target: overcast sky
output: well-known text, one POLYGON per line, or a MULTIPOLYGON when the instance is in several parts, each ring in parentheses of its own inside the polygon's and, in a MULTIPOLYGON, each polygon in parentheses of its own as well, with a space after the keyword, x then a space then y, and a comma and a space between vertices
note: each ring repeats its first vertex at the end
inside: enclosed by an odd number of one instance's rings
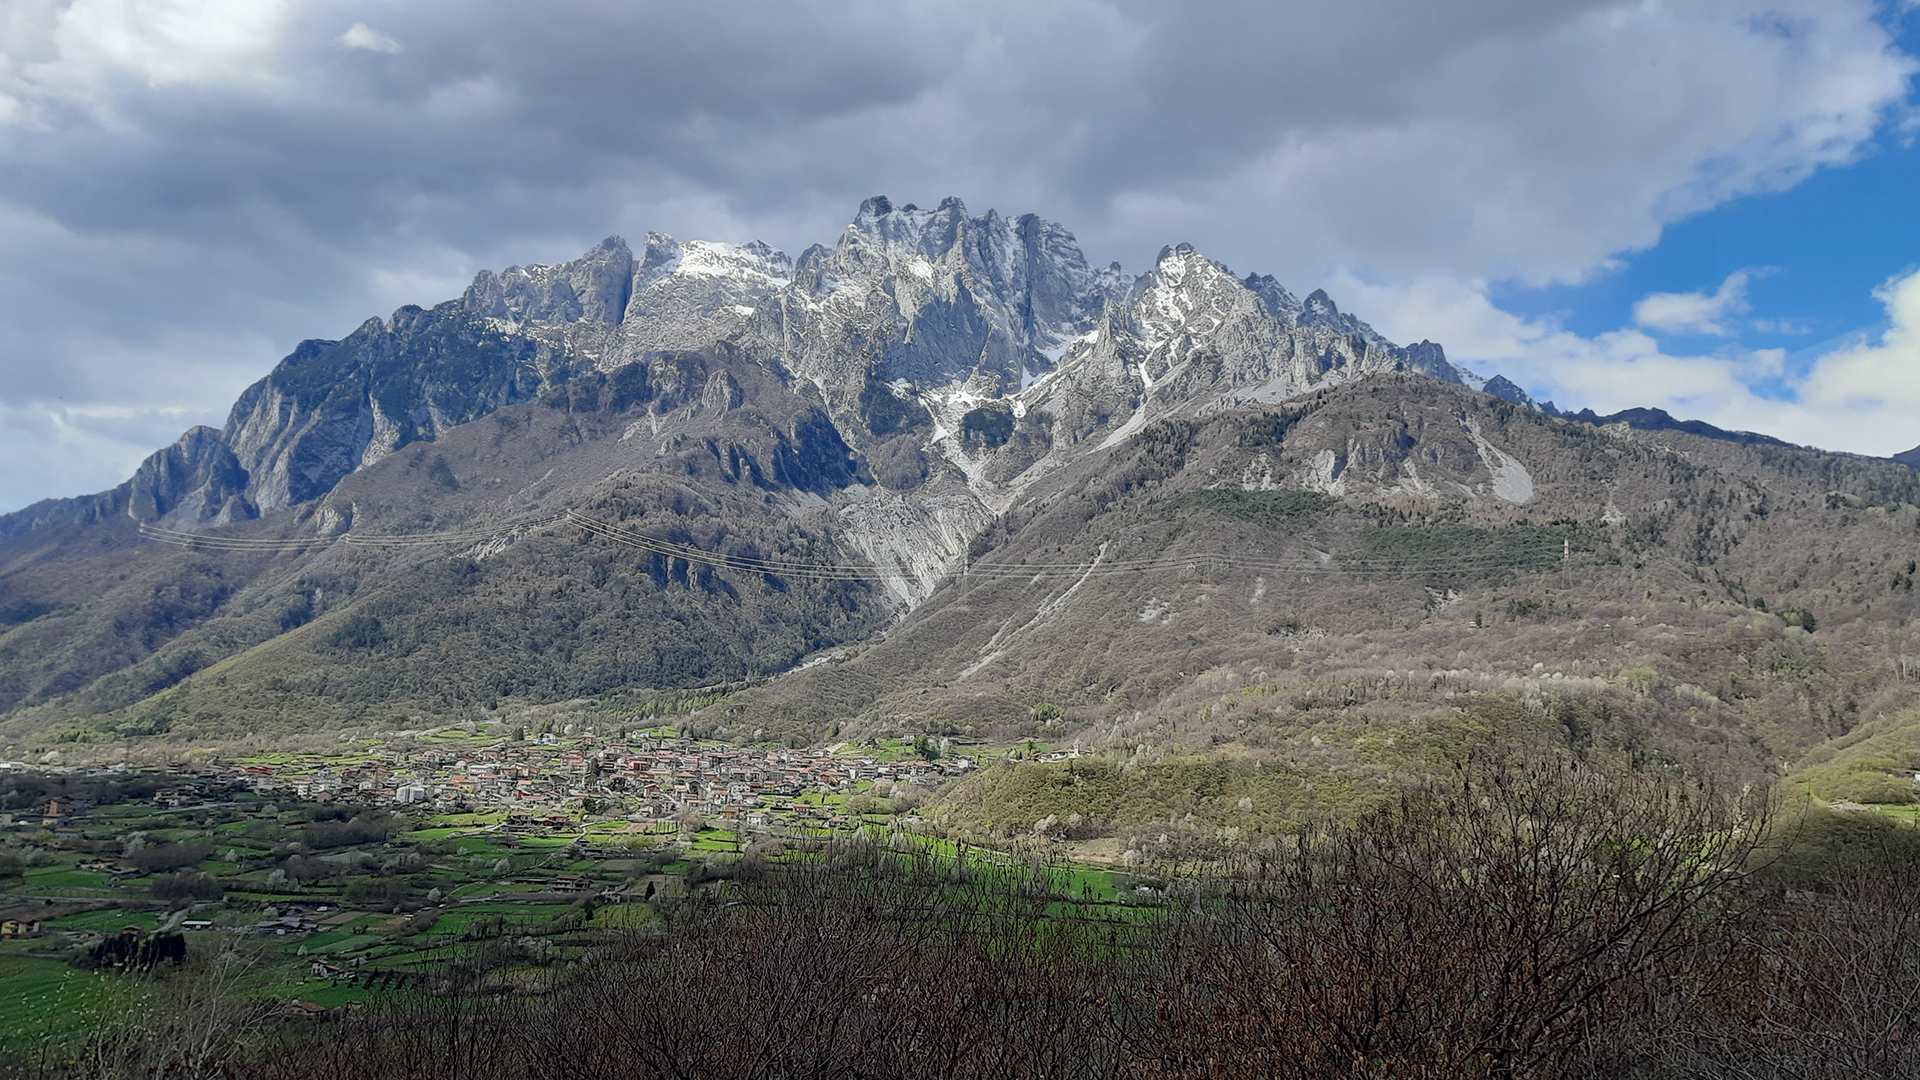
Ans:
POLYGON ((193 423, 221 424, 231 400, 304 337, 341 337, 367 317, 455 296, 478 269, 572 258, 608 233, 769 242, 791 252, 834 239, 864 196, 1042 214, 1077 233, 1090 259, 1143 270, 1162 244, 1187 241, 1239 272, 1270 272, 1300 293, 1319 286, 1395 340, 1436 339, 1459 361, 1572 407, 1649 406, 1830 448, 1885 455, 1920 443, 1920 239, 1916 226, 1915 0, 1418 0, 1187 2, 1156 0, 421 2, 344 0, 4 0, 0 29, 0 509, 109 487, 193 423))

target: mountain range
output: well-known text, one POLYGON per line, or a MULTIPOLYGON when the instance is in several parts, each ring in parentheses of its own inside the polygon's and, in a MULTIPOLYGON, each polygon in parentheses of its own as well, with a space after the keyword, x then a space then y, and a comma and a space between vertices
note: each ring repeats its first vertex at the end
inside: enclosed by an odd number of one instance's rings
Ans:
POLYGON ((1037 738, 1147 761, 1196 754, 1352 783, 1405 768, 1446 731, 1520 728, 1625 753, 1754 773, 1832 766, 1834 792, 1891 791, 1908 761, 1872 740, 1913 720, 1908 652, 1920 479, 1909 464, 1821 452, 1646 411, 1568 413, 1450 363, 1437 343, 1391 343, 1318 290, 1301 298, 1262 274, 1237 275, 1184 244, 1166 248, 1144 274, 1089 265, 1070 232, 1036 217, 971 216, 956 198, 929 209, 868 199, 836 242, 790 257, 763 244, 608 239, 572 262, 480 273, 460 298, 368 321, 340 340, 307 340, 240 396, 222 429, 194 428, 107 493, 42 502, 0 519, 0 739, 23 745, 416 727, 554 706, 591 722, 665 710, 710 733, 797 743, 874 732, 1037 738))

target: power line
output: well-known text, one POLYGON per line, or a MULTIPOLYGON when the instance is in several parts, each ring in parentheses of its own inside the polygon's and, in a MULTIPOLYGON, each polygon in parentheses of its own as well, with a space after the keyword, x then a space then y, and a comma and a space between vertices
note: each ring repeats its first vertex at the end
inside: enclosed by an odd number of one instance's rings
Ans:
MULTIPOLYGON (((968 562, 965 576, 1010 579, 1063 575, 1104 576, 1160 572, 1192 572, 1231 567, 1274 573, 1422 575, 1481 572, 1525 565, 1551 566, 1556 550, 1542 545, 1538 550, 1415 561, 1379 559, 1369 562, 1354 559, 1299 561, 1255 559, 1206 553, 1130 560, 1060 563, 1022 563, 968 562)), ((794 562, 716 553, 689 545, 673 543, 569 511, 566 520, 592 534, 639 549, 692 562, 748 572, 826 580, 871 580, 891 576, 871 567, 794 562)))
POLYGON ((412 534, 358 536, 351 532, 342 535, 341 540, 350 545, 381 548, 395 548, 437 546, 460 543, 476 543, 543 527, 566 519, 568 512, 554 514, 508 522, 504 525, 433 534, 412 534))
MULTIPOLYGON (((476 544, 564 522, 592 536, 660 556, 724 570, 803 580, 832 581, 876 581, 898 576, 906 571, 859 564, 814 562, 721 552, 658 537, 571 510, 513 521, 498 526, 433 533, 357 535, 351 532, 334 537, 258 538, 187 532, 141 524, 142 538, 197 550, 270 554, 295 552, 338 542, 371 549, 396 550, 476 544)), ((1426 577, 1464 575, 1551 567, 1557 558, 1565 568, 1572 555, 1570 542, 1564 539, 1561 548, 1540 545, 1490 552, 1407 557, 1321 554, 1288 559, 1207 553, 1073 562, 998 562, 966 558, 965 577, 995 580, 1034 579, 1055 576, 1099 577, 1161 573, 1209 573, 1226 567, 1271 574, 1426 577)))
POLYGON ((236 537, 167 529, 142 522, 138 530, 143 538, 170 545, 198 549, 229 551, 256 551, 264 553, 297 551, 338 542, 360 547, 383 548, 442 547, 454 544, 477 543, 554 523, 565 518, 564 513, 521 519, 494 526, 436 533, 369 535, 346 534, 303 538, 236 537))

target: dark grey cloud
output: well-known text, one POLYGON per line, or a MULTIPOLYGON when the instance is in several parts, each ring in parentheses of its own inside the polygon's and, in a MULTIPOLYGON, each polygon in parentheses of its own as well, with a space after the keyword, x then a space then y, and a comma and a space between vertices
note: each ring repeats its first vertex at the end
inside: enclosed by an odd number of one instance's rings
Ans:
POLYGON ((0 16, 0 454, 0 507, 105 486, 186 422, 219 422, 232 395, 304 336, 341 336, 368 315, 453 295, 478 268, 567 258, 609 232, 766 240, 791 249, 833 238, 866 194, 927 203, 957 193, 975 210, 1037 211, 1077 231, 1093 259, 1142 264, 1161 244, 1185 239, 1242 270, 1263 269, 1303 287, 1342 273, 1377 280, 1577 279, 1620 251, 1651 244, 1667 221, 1741 193, 1779 187, 1852 154, 1904 103, 1912 61, 1895 50, 1870 0, 1710 0, 1662 5, 1535 0, 1153 3, 1142 0, 635 3, 323 0, 14 0, 0 16))

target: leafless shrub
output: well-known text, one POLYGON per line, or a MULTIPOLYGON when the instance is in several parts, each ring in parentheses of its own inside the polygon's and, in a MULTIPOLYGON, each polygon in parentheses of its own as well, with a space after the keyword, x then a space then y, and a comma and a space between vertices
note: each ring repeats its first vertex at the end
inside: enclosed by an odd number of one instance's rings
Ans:
POLYGON ((231 1080, 251 1074, 242 1037, 258 1031, 269 1018, 269 1009, 246 999, 245 984, 261 957, 251 950, 238 948, 191 956, 185 969, 156 979, 152 993, 133 1001, 92 1037, 73 1047, 46 1048, 60 1052, 12 1062, 0 1061, 0 1075, 12 1080, 129 1080, 160 1076, 172 1080, 231 1080))
POLYGON ((222 899, 224 892, 218 881, 212 875, 202 871, 185 871, 177 873, 156 875, 152 880, 151 891, 156 900, 201 900, 210 901, 222 899))
POLYGON ((1169 1005, 1190 1018, 1172 1029, 1194 1033, 1171 1041, 1161 1076, 1218 1075, 1218 1070, 1275 1076, 1376 1075, 1565 1075, 1592 1035, 1630 1008, 1628 989, 1697 942, 1745 871, 1767 821, 1764 808, 1723 799, 1708 790, 1583 769, 1549 759, 1465 773, 1445 788, 1413 793, 1351 825, 1328 826, 1222 884, 1219 915, 1182 927, 1181 970, 1169 1005))
POLYGON ((1608 1070, 1618 1076, 1789 1077, 1811 1080, 1920 1076, 1920 856, 1906 830, 1885 830, 1888 843, 1865 860, 1857 857, 1816 888, 1794 880, 1767 884, 1709 967, 1702 956, 1676 978, 1659 984, 1650 1022, 1619 1034, 1608 1070))

